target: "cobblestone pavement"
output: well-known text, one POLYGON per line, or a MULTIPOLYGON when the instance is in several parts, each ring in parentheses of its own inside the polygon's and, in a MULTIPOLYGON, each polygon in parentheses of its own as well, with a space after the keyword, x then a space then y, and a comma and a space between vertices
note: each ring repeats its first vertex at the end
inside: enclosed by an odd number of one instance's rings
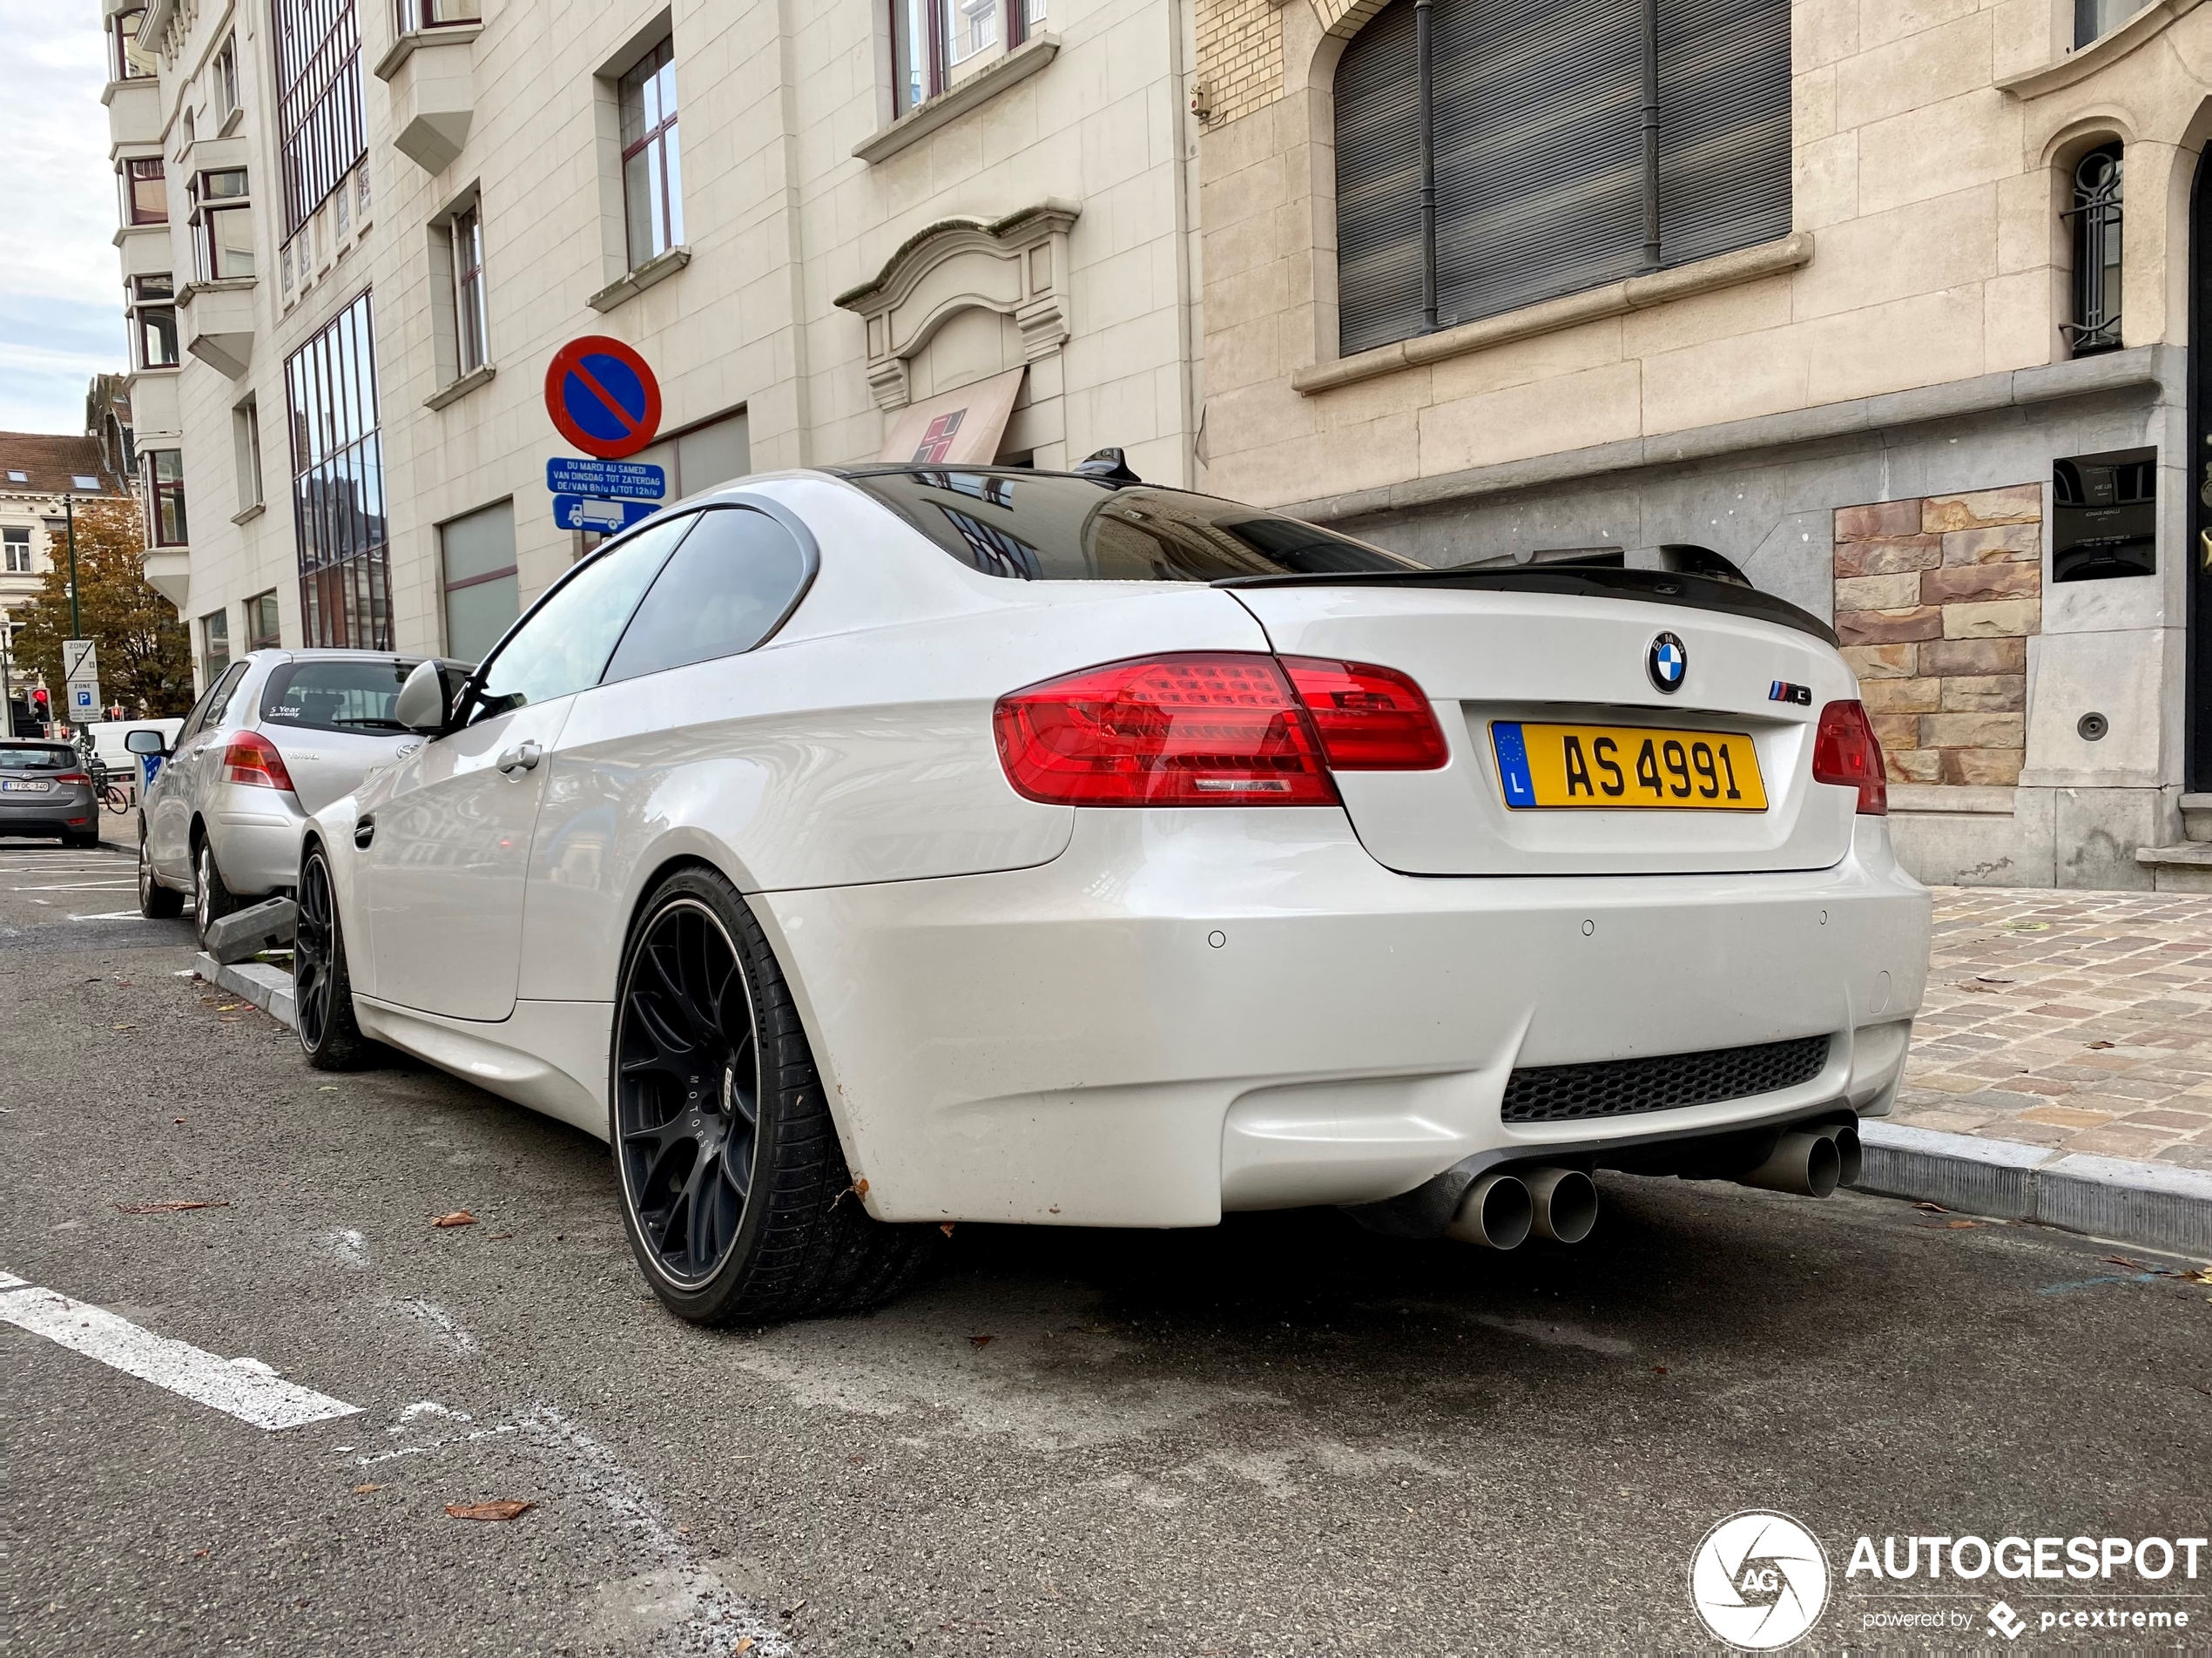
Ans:
POLYGON ((1977 888, 1937 888, 1931 980, 1894 1120, 1907 1125, 2212 1169, 2212 895, 1977 888))

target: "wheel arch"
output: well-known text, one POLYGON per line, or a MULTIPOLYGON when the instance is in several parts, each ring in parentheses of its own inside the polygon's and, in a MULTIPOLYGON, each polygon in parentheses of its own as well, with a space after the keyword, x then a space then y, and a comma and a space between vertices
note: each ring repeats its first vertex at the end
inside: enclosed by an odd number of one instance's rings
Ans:
MULTIPOLYGON (((849 1169, 859 1169, 855 1129, 848 1117, 845 1092, 838 1082, 834 1054, 806 982, 796 967, 796 957, 772 906, 758 901, 759 889, 735 868, 698 847, 686 845, 658 850, 660 855, 639 866, 647 872, 630 898, 610 992, 610 1001, 619 1001, 622 971, 651 898, 668 878, 689 868, 705 868, 730 881, 765 937, 802 1025, 820 1086, 849 1169)), ((612 1109, 611 1075, 619 1007, 609 1017, 607 1073, 602 1086, 608 1090, 607 1109, 612 1109)))

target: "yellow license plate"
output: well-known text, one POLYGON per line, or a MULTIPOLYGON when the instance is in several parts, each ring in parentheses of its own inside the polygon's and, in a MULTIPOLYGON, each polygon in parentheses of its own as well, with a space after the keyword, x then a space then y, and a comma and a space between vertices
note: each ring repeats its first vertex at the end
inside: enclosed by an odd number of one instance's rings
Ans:
POLYGON ((1754 743, 1747 733, 1654 728, 1497 721, 1490 729, 1506 801, 1510 808, 1593 807, 1761 812, 1768 806, 1754 743))

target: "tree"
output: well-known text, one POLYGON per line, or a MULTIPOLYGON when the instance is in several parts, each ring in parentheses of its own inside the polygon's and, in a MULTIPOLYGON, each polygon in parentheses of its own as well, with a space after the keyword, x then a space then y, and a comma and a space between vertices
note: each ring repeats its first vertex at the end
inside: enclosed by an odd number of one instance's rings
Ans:
MULTIPOLYGON (((159 717, 187 713, 194 699, 189 634, 173 608, 144 577, 142 522, 134 502, 111 500, 78 501, 75 513, 78 608, 83 636, 96 641, 102 698, 109 704, 120 704, 132 716, 159 717)), ((58 709, 64 699, 62 640, 71 636, 67 543, 58 532, 50 541, 51 559, 37 598, 17 612, 17 661, 26 669, 43 671, 58 709)))

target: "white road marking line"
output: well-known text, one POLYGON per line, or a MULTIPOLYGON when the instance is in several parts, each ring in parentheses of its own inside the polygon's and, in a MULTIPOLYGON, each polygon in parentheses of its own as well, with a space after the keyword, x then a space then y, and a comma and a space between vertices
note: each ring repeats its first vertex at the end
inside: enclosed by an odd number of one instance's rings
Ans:
POLYGON ((71 914, 67 919, 72 921, 87 921, 121 919, 143 919, 139 911, 128 910, 118 912, 83 914, 71 914))
MULTIPOLYGON (((392 1304, 395 1311, 420 1326, 435 1344, 462 1355, 476 1353, 479 1345, 474 1337, 452 1313, 428 1299, 415 1297, 397 1300, 392 1304)), ((365 1264, 365 1249, 361 1257, 365 1264)))
POLYGON ((260 1361, 251 1358, 226 1360, 185 1343, 156 1335, 105 1311, 0 1273, 0 1319, 189 1399, 222 1412, 260 1429, 276 1431, 355 1413, 362 1408, 287 1382, 260 1361))
POLYGON ((44 885, 28 886, 17 886, 10 890, 18 893, 112 890, 128 889, 135 884, 128 881, 109 881, 105 882, 44 885))

